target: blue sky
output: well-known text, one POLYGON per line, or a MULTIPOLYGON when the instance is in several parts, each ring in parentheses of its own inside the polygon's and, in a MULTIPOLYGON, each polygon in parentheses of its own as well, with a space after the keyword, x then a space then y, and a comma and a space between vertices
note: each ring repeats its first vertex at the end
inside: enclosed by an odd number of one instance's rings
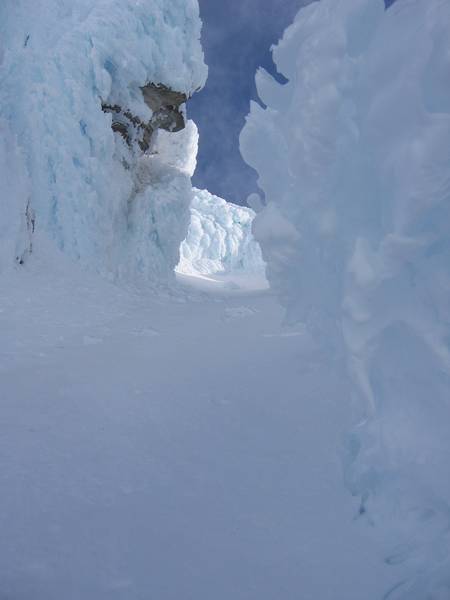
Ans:
MULTIPOLYGON (((268 71, 277 76, 270 52, 270 46, 278 41, 301 7, 313 0, 199 0, 203 26, 202 40, 209 69, 209 77, 206 87, 191 99, 188 107, 189 115, 198 125, 200 132, 200 144, 197 170, 192 183, 200 188, 205 188, 229 201, 239 204, 245 204, 248 195, 257 190, 256 173, 244 163, 239 152, 239 135, 249 111, 250 98, 257 99, 253 76, 259 66, 264 66, 268 71)), ((385 0, 387 7, 396 0, 385 0)))
POLYGON ((197 171, 194 177, 194 184, 238 204, 244 204, 248 195, 256 189, 256 173, 244 163, 239 153, 238 138, 249 110, 250 98, 256 98, 254 75, 258 66, 262 65, 271 72, 275 72, 269 48, 280 38, 284 30, 292 21, 298 10, 305 0, 199 0, 203 22, 203 43, 209 70, 209 78, 205 89, 190 100, 188 108, 190 117, 197 123, 200 131, 200 146, 197 171))

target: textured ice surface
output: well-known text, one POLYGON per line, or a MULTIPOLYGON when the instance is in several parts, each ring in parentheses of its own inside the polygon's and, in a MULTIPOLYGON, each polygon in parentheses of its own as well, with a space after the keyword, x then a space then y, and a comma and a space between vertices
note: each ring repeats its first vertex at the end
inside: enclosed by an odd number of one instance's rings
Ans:
POLYGON ((180 262, 177 268, 178 272, 188 274, 243 273, 264 275, 264 266, 259 245, 254 239, 251 229, 255 213, 250 209, 229 203, 205 190, 193 189, 194 194, 191 206, 191 219, 188 234, 180 249, 180 262))
POLYGON ((64 252, 109 276, 134 277, 153 281, 169 276, 178 260, 178 248, 187 231, 191 195, 190 178, 196 152, 196 132, 194 127, 156 142, 152 156, 142 157, 111 129, 111 114, 102 113, 101 104, 120 105, 140 119, 148 120, 152 113, 144 102, 140 88, 148 83, 162 84, 189 96, 204 83, 206 72, 199 40, 200 22, 196 0, 151 0, 144 2, 124 0, 39 0, 31 3, 25 0, 5 0, 0 6, 0 115, 2 131, 2 148, 6 145, 9 157, 1 149, 0 180, 7 189, 2 191, 1 244, 9 253, 2 255, 2 262, 10 263, 22 254, 27 245, 21 238, 27 201, 35 214, 37 230, 46 232, 64 252), (188 157, 169 164, 164 157, 184 154, 188 157))
POLYGON ((303 323, 314 342, 311 347, 325 375, 330 364, 339 364, 348 389, 335 402, 355 401, 361 412, 361 423, 349 438, 346 473, 351 492, 361 497, 360 517, 368 520, 375 534, 390 542, 392 550, 386 561, 394 566, 406 560, 411 574, 388 597, 415 600, 450 598, 450 494, 448 425, 450 421, 450 274, 450 152, 450 3, 439 0, 399 0, 386 13, 381 0, 323 0, 301 11, 274 51, 275 63, 290 82, 282 87, 261 69, 256 76, 258 89, 266 110, 255 103, 241 137, 242 154, 257 171, 268 202, 255 218, 254 233, 262 248, 269 279, 287 307, 289 320, 303 323))

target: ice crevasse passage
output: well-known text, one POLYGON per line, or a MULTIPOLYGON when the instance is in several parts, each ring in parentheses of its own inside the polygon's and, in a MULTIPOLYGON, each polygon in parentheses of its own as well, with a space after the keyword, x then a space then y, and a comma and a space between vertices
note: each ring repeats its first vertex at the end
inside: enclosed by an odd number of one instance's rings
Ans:
POLYGON ((200 42, 200 23, 197 0, 132 2, 127 0, 80 0, 75 2, 64 0, 5 0, 0 7, 0 196, 2 218, 0 224, 1 270, 16 262, 24 262, 32 249, 33 239, 42 235, 49 237, 67 254, 107 276, 156 282, 170 277, 179 257, 179 247, 187 232, 191 194, 190 178, 195 167, 197 140, 195 124, 186 121, 184 102, 205 83, 206 73, 200 42))
POLYGON ((191 206, 191 218, 187 237, 183 242, 180 249, 180 261, 176 270, 181 273, 195 275, 204 275, 221 273, 225 274, 230 273, 264 277, 265 266, 261 254, 261 250, 254 238, 252 232, 252 224, 255 214, 252 209, 232 204, 204 190, 194 188, 191 206))
POLYGON ((336 402, 353 402, 359 411, 359 422, 346 444, 345 472, 348 489, 361 499, 359 516, 388 548, 385 560, 389 565, 407 564, 410 572, 386 597, 413 600, 450 598, 450 479, 449 475, 450 369, 450 241, 450 3, 439 0, 399 0, 386 11, 381 0, 321 0, 302 10, 274 51, 274 61, 289 82, 282 87, 260 68, 255 79, 264 108, 254 103, 241 137, 241 150, 247 162, 259 171, 259 183, 268 201, 255 219, 254 232, 262 247, 269 280, 286 305, 290 322, 301 322, 325 373, 328 365, 341 365, 341 377, 347 379, 347 395, 336 402))

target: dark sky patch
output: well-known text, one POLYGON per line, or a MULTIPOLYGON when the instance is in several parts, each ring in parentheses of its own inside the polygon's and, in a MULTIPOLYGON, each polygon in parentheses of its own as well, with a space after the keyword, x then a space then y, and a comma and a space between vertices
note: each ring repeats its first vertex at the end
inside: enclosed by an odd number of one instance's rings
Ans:
POLYGON ((276 73, 269 47, 278 41, 284 30, 293 20, 304 0, 200 0, 201 15, 204 22, 203 43, 209 70, 209 79, 204 90, 192 98, 189 104, 189 115, 198 125, 200 132, 200 146, 197 171, 194 177, 194 184, 238 204, 244 204, 248 195, 256 189, 256 173, 244 163, 239 152, 239 135, 249 111, 250 98, 257 99, 253 75, 261 64, 272 74, 276 73))
MULTIPOLYGON (((271 56, 270 47, 279 40, 285 29, 293 20, 301 6, 309 4, 312 0, 200 0, 201 15, 204 23, 202 38, 209 70, 209 77, 206 87, 189 101, 189 116, 197 123, 200 133, 200 144, 197 170, 192 182, 199 188, 204 188, 234 203, 245 204, 248 195, 257 190, 257 175, 241 158, 239 150, 239 135, 249 111, 250 99, 257 99, 254 78, 257 67, 262 66, 283 82, 282 77, 277 74, 271 56)), ((388 7, 395 0, 385 0, 388 7)))

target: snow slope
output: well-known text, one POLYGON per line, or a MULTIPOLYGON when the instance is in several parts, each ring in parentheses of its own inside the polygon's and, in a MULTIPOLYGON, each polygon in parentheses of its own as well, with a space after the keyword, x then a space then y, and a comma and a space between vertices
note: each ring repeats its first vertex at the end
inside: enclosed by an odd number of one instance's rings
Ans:
POLYGON ((187 231, 191 193, 190 177, 195 165, 197 132, 192 123, 185 131, 171 134, 163 132, 153 139, 151 154, 144 155, 135 141, 127 145, 119 133, 112 132, 112 119, 118 107, 132 116, 134 123, 149 121, 153 114, 140 89, 147 84, 163 85, 188 97, 205 83, 206 71, 199 39, 201 24, 196 0, 149 0, 145 2, 126 0, 36 0, 4 0, 0 8, 0 166, 2 222, 0 228, 3 268, 16 260, 23 263, 29 253, 33 226, 27 222, 26 214, 32 215, 36 231, 44 232, 67 254, 108 276, 156 282, 170 277, 179 257, 179 246, 187 231), (186 158, 173 164, 165 158, 175 155, 186 158), (103 113, 102 105, 113 108, 103 113))
POLYGON ((347 443, 346 476, 351 493, 361 498, 359 513, 376 536, 389 541, 391 550, 384 560, 394 567, 405 561, 410 571, 388 597, 414 600, 450 598, 450 480, 449 476, 450 368, 449 240, 450 228, 450 89, 448 78, 450 66, 450 3, 439 0, 398 0, 386 13, 381 0, 322 0, 302 10, 273 53, 278 70, 290 80, 285 86, 280 85, 261 69, 256 78, 259 94, 267 109, 254 103, 240 142, 244 158, 257 170, 268 204, 255 218, 254 233, 261 245, 269 280, 286 306, 289 322, 303 323, 306 336, 311 336, 311 355, 320 357, 318 367, 325 377, 331 365, 339 364, 347 388, 332 395, 344 407, 352 401, 361 420, 347 443))
POLYGON ((212 295, 190 288, 158 296, 132 293, 88 273, 38 240, 36 251, 24 267, 5 275, 0 290, 0 429, 0 575, 3 597, 39 600, 180 600, 271 600, 278 598, 309 600, 377 600, 396 579, 381 559, 381 549, 366 540, 353 518, 358 503, 346 492, 336 451, 342 434, 351 424, 349 410, 335 402, 333 392, 341 386, 337 367, 320 381, 315 361, 299 349, 300 331, 282 327, 283 312, 273 295, 224 291, 212 295))
POLYGON ((187 237, 183 242, 180 249, 180 262, 177 268, 177 272, 189 274, 239 273, 247 275, 259 275, 264 278, 264 265, 259 246, 253 237, 251 228, 255 213, 251 209, 235 205, 211 194, 206 190, 193 189, 194 195, 191 205, 191 219, 187 237))

